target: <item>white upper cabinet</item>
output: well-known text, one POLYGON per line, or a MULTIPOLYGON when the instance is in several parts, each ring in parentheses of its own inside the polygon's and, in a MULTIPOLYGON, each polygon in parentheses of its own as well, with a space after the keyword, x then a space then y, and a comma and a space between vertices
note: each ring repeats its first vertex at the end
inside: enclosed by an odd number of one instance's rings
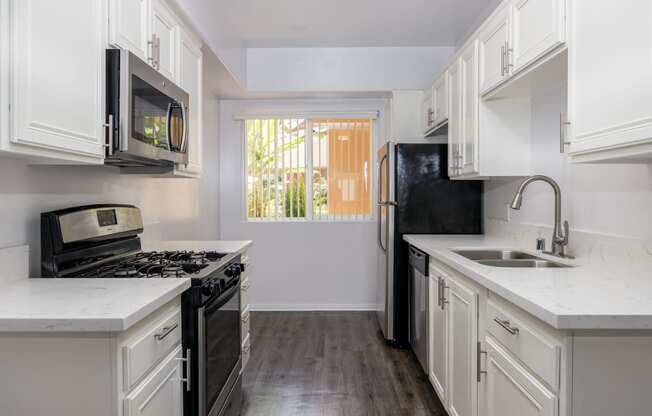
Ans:
POLYGON ((177 81, 177 50, 178 22, 167 6, 160 0, 152 0, 151 15, 151 30, 154 41, 154 64, 155 68, 170 80, 177 81))
POLYGON ((487 92, 495 87, 503 81, 508 75, 507 56, 507 51, 509 43, 509 8, 504 8, 490 20, 479 34, 479 88, 481 93, 487 92))
POLYGON ((431 130, 435 125, 435 116, 433 103, 432 88, 428 88, 424 93, 422 99, 421 113, 422 115, 422 130, 424 135, 431 131, 431 130))
POLYGON ((461 174, 462 142, 462 83, 459 59, 448 69, 447 73, 449 93, 449 111, 448 134, 448 161, 448 171, 449 177, 455 177, 461 174))
POLYGON ((10 115, 12 124, 9 140, 4 140, 1 146, 4 150, 55 159, 95 163, 101 163, 105 152, 104 103, 104 57, 105 43, 104 30, 106 18, 101 0, 69 0, 57 3, 55 8, 50 0, 15 0, 10 2, 12 35, 12 53, 10 57, 12 98, 10 115))
POLYGON ((511 29, 513 34, 507 56, 507 65, 513 65, 512 70, 516 72, 530 64, 561 44, 565 41, 565 0, 514 0, 512 4, 511 29))
POLYGON ((569 128, 566 133, 570 144, 568 150, 572 160, 580 162, 596 162, 607 161, 649 163, 652 158, 652 39, 650 27, 652 20, 652 2, 636 0, 611 1, 607 0, 582 1, 574 0, 570 2, 569 73, 568 82, 569 128))
POLYGON ((457 279, 449 276, 446 281, 447 289, 444 296, 445 307, 449 308, 448 313, 448 379, 449 414, 459 416, 476 416, 478 409, 477 359, 478 347, 478 308, 479 298, 477 293, 457 279))
POLYGON ((448 120, 448 80, 447 71, 446 71, 433 83, 432 91, 434 110, 434 117, 435 125, 437 126, 441 125, 448 120))
POLYGON ((461 175, 470 175, 479 173, 479 146, 478 109, 479 105, 478 82, 478 42, 474 41, 466 47, 460 56, 461 88, 462 103, 461 108, 461 175))
POLYGON ((149 5, 149 0, 109 0, 109 42, 114 46, 129 50, 140 58, 145 61, 151 62, 153 52, 151 47, 152 45, 148 27, 149 5))
POLYGON ((188 137, 188 164, 181 166, 177 166, 177 174, 185 173, 191 175, 200 175, 202 167, 201 165, 202 153, 202 107, 203 102, 202 85, 202 58, 201 43, 185 30, 180 30, 179 53, 179 85, 188 93, 190 98, 188 112, 189 122, 188 137))

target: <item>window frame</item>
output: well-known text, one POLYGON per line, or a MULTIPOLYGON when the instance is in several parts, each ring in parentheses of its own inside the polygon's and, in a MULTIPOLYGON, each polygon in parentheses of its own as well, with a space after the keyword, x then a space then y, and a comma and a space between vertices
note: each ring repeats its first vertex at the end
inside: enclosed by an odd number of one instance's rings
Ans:
POLYGON ((256 224, 265 223, 364 223, 375 222, 376 218, 375 202, 375 186, 376 180, 374 148, 377 142, 378 122, 377 112, 371 113, 361 113, 357 112, 347 113, 339 112, 335 113, 307 113, 285 114, 262 114, 254 116, 241 116, 236 118, 240 120, 241 152, 241 205, 240 210, 243 222, 256 224), (252 218, 248 217, 248 154, 246 122, 252 120, 269 120, 272 119, 305 119, 306 131, 310 132, 310 139, 305 142, 305 194, 305 217, 288 217, 252 218), (315 219, 313 207, 313 188, 312 184, 313 174, 313 127, 315 119, 357 119, 368 119, 370 127, 369 154, 370 164, 369 168, 370 191, 368 196, 370 205, 369 215, 328 216, 315 219))

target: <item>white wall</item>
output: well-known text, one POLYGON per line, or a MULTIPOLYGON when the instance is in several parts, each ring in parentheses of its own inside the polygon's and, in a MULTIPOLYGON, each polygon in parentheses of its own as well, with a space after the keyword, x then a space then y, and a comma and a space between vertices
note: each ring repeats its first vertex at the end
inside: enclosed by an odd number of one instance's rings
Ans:
POLYGON ((377 47, 361 48, 247 48, 247 88, 251 91, 274 91, 281 92, 304 91, 386 91, 408 89, 422 89, 431 84, 436 74, 442 71, 454 52, 454 47, 377 47))
MULTIPOLYGON (((559 113, 564 106, 565 86, 560 87, 532 99, 532 122, 533 142, 536 149, 534 161, 537 173, 549 175, 559 182, 563 195, 562 203, 563 217, 569 221, 571 229, 570 249, 578 242, 573 240, 573 233, 581 232, 646 240, 652 240, 652 165, 618 165, 614 164, 594 165, 569 164, 565 155, 559 153, 559 113)), ((532 184, 525 192, 522 208, 519 212, 507 209, 520 180, 487 182, 485 188, 485 205, 487 218, 503 222, 510 218, 510 224, 553 225, 553 193, 548 185, 539 183, 532 184)), ((547 240, 550 245, 550 237, 546 234, 547 240)))
POLYGON ((134 204, 142 209, 145 225, 145 236, 157 239, 217 239, 219 235, 217 159, 218 155, 217 128, 219 103, 215 98, 206 98, 204 105, 204 143, 203 164, 205 171, 201 179, 165 179, 120 175, 116 169, 106 167, 29 165, 24 159, 0 156, 0 247, 28 244, 30 249, 30 276, 40 275, 40 213, 61 208, 96 203, 117 203, 134 204))
POLYGON ((375 288, 376 257, 376 233, 375 222, 326 223, 309 222, 251 223, 243 221, 244 215, 242 178, 243 172, 242 121, 234 121, 234 115, 270 111, 356 111, 377 110, 381 112, 380 126, 377 137, 384 137, 382 122, 386 100, 344 100, 330 101, 312 100, 294 101, 260 100, 256 101, 222 101, 220 111, 220 143, 221 148, 220 171, 221 183, 220 187, 221 237, 225 239, 249 239, 255 241, 250 253, 253 264, 251 298, 252 305, 258 309, 332 309, 336 310, 353 309, 373 309, 375 288))

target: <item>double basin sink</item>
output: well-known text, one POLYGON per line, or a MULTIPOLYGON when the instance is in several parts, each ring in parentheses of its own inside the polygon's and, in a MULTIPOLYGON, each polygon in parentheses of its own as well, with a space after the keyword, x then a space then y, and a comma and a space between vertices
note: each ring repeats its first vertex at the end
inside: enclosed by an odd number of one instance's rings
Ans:
POLYGON ((567 268, 573 266, 546 259, 530 254, 523 252, 511 250, 453 250, 453 252, 483 265, 496 267, 513 268, 567 268))

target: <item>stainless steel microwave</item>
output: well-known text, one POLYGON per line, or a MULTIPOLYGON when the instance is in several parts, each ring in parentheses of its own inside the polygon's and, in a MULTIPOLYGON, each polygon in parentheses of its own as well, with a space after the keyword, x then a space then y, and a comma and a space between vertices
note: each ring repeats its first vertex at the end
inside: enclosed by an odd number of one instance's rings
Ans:
POLYGON ((174 164, 187 164, 188 130, 188 111, 189 95, 179 87, 158 72, 148 64, 129 51, 117 49, 107 49, 106 54, 107 75, 106 106, 108 132, 107 136, 105 164, 127 168, 157 168, 171 169, 174 164))

